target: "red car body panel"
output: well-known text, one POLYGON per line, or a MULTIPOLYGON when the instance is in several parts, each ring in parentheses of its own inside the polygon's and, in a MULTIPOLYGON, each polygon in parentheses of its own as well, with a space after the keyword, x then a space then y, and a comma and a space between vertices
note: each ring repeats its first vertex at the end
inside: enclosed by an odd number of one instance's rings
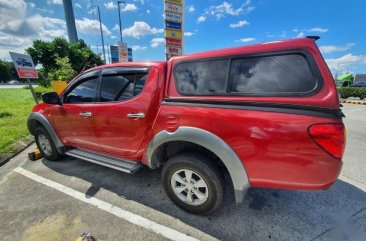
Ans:
POLYGON ((173 58, 167 62, 144 62, 122 63, 96 67, 91 70, 115 67, 151 67, 149 77, 141 94, 127 101, 122 102, 96 103, 81 106, 75 105, 66 112, 64 110, 66 106, 59 106, 44 104, 37 105, 32 111, 37 112, 42 112, 52 124, 63 144, 90 149, 124 159, 141 161, 143 164, 147 164, 146 150, 155 135, 164 130, 173 133, 181 126, 196 127, 207 131, 219 137, 227 143, 241 160, 249 178, 250 185, 257 187, 279 188, 305 190, 327 189, 337 178, 342 166, 342 161, 327 153, 309 137, 308 130, 311 125, 318 123, 329 123, 342 124, 341 118, 331 118, 322 116, 292 113, 275 112, 266 110, 235 109, 214 107, 167 105, 163 104, 164 100, 184 100, 217 101, 244 103, 269 103, 284 104, 294 107, 299 106, 320 108, 332 110, 339 110, 339 102, 333 78, 316 45, 312 39, 300 39, 260 44, 249 46, 192 54, 173 58), (183 61, 199 59, 281 51, 287 50, 300 50, 305 51, 311 55, 323 80, 323 85, 318 92, 310 96, 296 97, 231 96, 183 96, 178 93, 172 71, 175 65, 183 61), (93 112, 93 118, 85 121, 74 113, 89 110, 93 112), (145 113, 147 118, 136 120, 126 118, 127 113, 145 113))

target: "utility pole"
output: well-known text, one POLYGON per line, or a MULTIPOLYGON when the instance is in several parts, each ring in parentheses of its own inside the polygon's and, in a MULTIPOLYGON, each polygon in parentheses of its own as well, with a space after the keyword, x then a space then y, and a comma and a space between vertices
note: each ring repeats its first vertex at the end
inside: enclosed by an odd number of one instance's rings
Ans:
POLYGON ((110 51, 110 47, 108 43, 107 44, 107 48, 108 54, 109 58, 108 56, 109 64, 111 63, 111 58, 110 60, 111 56, 110 51))
POLYGON ((120 35, 120 39, 121 43, 123 43, 122 30, 121 16, 120 9, 120 4, 125 4, 125 2, 123 1, 119 1, 117 2, 118 4, 118 9, 119 21, 120 35))
POLYGON ((74 43, 79 40, 78 39, 75 23, 75 19, 73 9, 72 0, 63 0, 64 11, 65 13, 65 17, 67 29, 69 41, 70 43, 74 43))
POLYGON ((102 45, 103 55, 105 63, 107 63, 106 60, 106 58, 104 46, 104 41, 103 32, 101 19, 99 5, 98 7, 97 5, 93 7, 97 8, 98 13, 98 17, 100 26, 100 31, 101 35, 102 45))

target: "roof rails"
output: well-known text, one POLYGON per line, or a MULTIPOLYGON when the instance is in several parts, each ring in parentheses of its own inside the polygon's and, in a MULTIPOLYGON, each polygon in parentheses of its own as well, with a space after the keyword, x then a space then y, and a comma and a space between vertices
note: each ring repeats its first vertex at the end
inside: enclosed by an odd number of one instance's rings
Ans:
POLYGON ((306 36, 306 38, 309 38, 314 40, 315 41, 316 41, 321 38, 319 37, 321 36, 306 36))

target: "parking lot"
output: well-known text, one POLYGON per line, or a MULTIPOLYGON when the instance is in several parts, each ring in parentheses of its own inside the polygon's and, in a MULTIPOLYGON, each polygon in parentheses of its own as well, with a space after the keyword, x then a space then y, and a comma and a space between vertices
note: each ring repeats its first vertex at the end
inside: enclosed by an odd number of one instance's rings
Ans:
POLYGON ((70 157, 58 162, 51 162, 44 159, 33 162, 27 160, 27 153, 34 150, 34 144, 29 148, 0 168, 0 240, 74 240, 85 231, 90 232, 99 240, 162 240, 166 239, 179 240, 300 240, 366 240, 366 128, 366 106, 344 104, 345 122, 347 129, 347 145, 342 173, 338 181, 329 190, 307 192, 251 188, 243 204, 235 205, 232 187, 228 185, 223 206, 214 214, 207 216, 199 216, 186 213, 174 205, 165 194, 160 183, 160 170, 151 170, 144 168, 132 175, 127 174, 70 157))

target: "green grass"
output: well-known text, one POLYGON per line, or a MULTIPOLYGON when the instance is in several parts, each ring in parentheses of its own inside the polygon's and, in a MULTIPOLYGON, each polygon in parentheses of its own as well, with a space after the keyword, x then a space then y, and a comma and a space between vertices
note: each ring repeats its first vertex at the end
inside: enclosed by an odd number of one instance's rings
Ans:
POLYGON ((14 146, 11 145, 18 140, 29 135, 27 127, 27 119, 32 110, 32 108, 35 104, 31 94, 30 90, 22 89, 0 89, 0 154, 6 153, 10 153, 15 151, 14 146))

